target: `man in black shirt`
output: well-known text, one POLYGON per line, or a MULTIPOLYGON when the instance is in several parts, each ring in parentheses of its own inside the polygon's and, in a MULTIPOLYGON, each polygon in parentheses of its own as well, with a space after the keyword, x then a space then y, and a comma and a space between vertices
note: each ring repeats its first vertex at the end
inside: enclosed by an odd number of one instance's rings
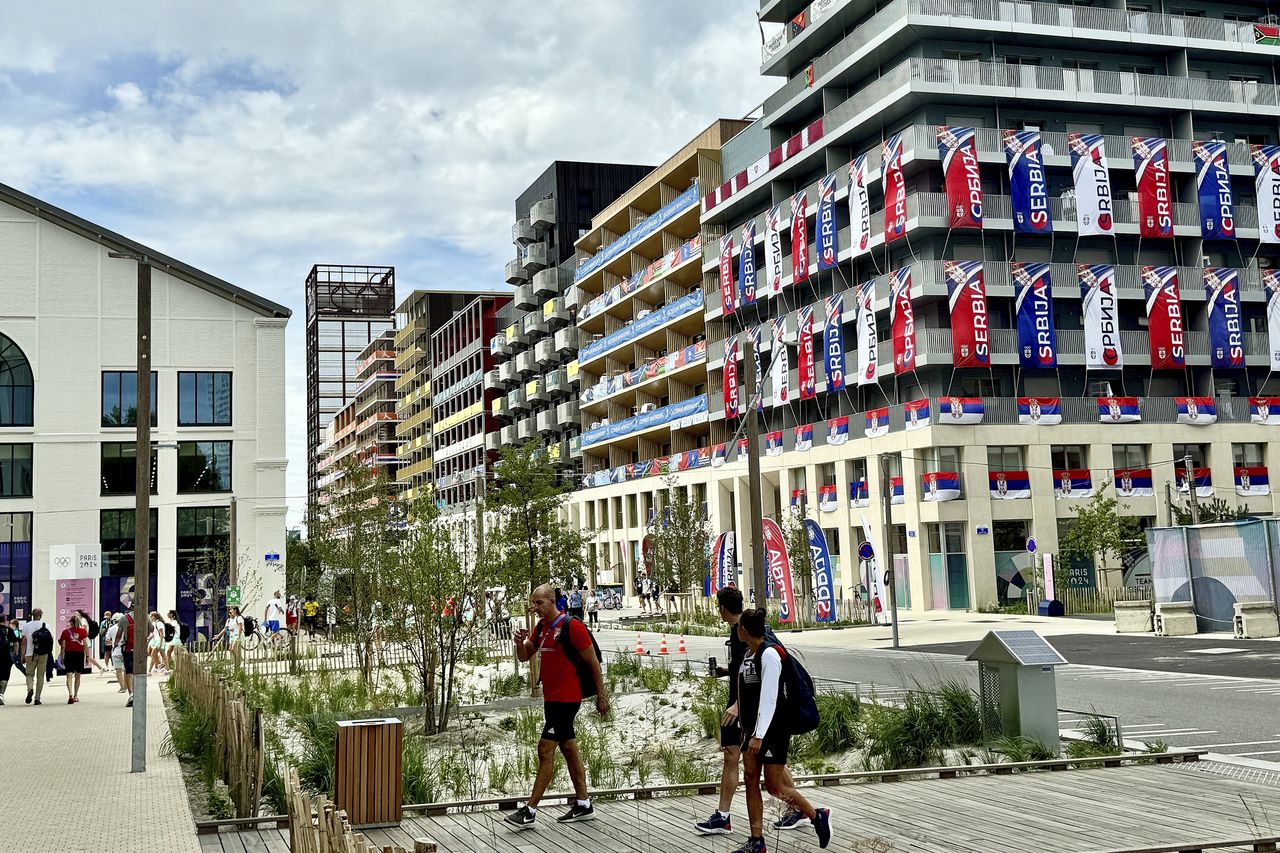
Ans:
POLYGON ((725 642, 728 649, 728 667, 717 667, 716 676, 729 678, 728 704, 721 721, 720 739, 723 755, 723 765, 718 809, 707 820, 697 823, 694 828, 701 834, 729 834, 732 829, 729 809, 738 784, 742 734, 738 719, 738 675, 747 651, 746 643, 739 637, 735 627, 744 609, 742 594, 737 588, 723 588, 717 592, 720 619, 729 626, 729 639, 725 642))

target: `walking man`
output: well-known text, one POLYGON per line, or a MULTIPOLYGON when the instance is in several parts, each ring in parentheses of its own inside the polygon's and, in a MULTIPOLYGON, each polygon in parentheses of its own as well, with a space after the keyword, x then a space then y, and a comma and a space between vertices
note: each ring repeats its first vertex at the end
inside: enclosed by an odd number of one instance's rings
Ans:
POLYGON ((281 593, 278 589, 266 604, 264 611, 263 626, 270 634, 274 635, 280 631, 283 623, 285 612, 284 604, 281 593))
POLYGON ((576 618, 580 621, 585 621, 584 597, 580 587, 575 587, 568 597, 568 614, 572 617, 576 618))
POLYGON ((526 662, 536 655, 539 659, 540 679, 543 687, 545 724, 538 745, 538 766, 532 791, 527 801, 505 820, 520 831, 534 827, 539 802, 554 775, 556 748, 563 754, 577 799, 556 822, 567 823, 594 819, 595 815, 587 789, 586 771, 577 745, 574 722, 586 692, 594 692, 596 709, 601 718, 608 715, 610 707, 593 638, 584 624, 557 609, 556 591, 545 583, 530 594, 531 607, 538 620, 532 637, 527 629, 521 628, 514 632, 515 651, 519 661, 526 662))
POLYGON ((33 608, 32 619, 23 626, 24 657, 26 662, 26 673, 27 689, 26 704, 42 705, 41 697, 46 677, 46 672, 53 646, 52 632, 42 618, 43 613, 41 608, 33 608))

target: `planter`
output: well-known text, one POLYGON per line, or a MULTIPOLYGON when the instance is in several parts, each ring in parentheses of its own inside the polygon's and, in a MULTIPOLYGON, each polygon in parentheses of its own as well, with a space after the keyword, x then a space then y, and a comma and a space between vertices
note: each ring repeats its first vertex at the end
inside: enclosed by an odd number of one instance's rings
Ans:
POLYGON ((1151 601, 1114 601, 1115 624, 1117 633, 1148 633, 1153 631, 1153 617, 1151 601))

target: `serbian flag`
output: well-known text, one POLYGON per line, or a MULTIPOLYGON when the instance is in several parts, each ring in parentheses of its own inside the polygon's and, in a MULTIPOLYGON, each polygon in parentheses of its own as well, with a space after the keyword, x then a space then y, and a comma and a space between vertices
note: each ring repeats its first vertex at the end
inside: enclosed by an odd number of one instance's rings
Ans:
POLYGON ((1196 174, 1196 181, 1202 239, 1235 240, 1234 203, 1225 142, 1217 140, 1192 142, 1192 151, 1196 174))
POLYGON ((825 364, 828 393, 845 389, 845 358, 843 332, 843 295, 835 295, 824 300, 825 314, 824 336, 825 364))
POLYGON ((1141 270, 1149 329, 1150 355, 1153 369, 1181 369, 1185 367, 1185 353, 1184 317, 1181 310, 1179 285, 1177 268, 1172 266, 1143 266, 1141 270))
POLYGON ((1072 132, 1066 137, 1071 156, 1074 184, 1078 236, 1113 235, 1113 203, 1110 185, 1109 170, 1105 154, 1105 137, 1099 134, 1083 134, 1072 132))
POLYGON ((1280 397, 1249 397, 1250 419, 1252 423, 1271 425, 1280 424, 1280 397))
POLYGON ((1020 366, 1024 369, 1051 369, 1057 367, 1057 348, 1051 296, 1051 266, 1046 263, 1010 263, 1010 274, 1015 286, 1015 308, 1017 319, 1017 332, 1020 366))
POLYGON ((793 512, 798 514, 802 514, 807 500, 807 490, 803 489, 792 489, 791 496, 790 507, 793 512))
POLYGON ((881 436, 887 434, 889 423, 889 412, 888 407, 868 410, 865 414, 865 421, 864 436, 871 438, 881 436))
POLYGON ((1093 490, 1090 471, 1086 469, 1070 469, 1068 470, 1055 470, 1053 473, 1055 485, 1055 495, 1057 499, 1080 499, 1092 496, 1093 490))
POLYGON ((955 368, 984 368, 990 366, 990 329, 982 263, 977 261, 944 261, 943 268, 948 294, 952 338, 953 364, 955 368))
POLYGON ((1118 497, 1141 497, 1154 495, 1154 490, 1152 473, 1150 468, 1142 468, 1138 469, 1119 469, 1114 472, 1114 487, 1118 497))
POLYGON ((756 303, 757 274, 754 245, 756 230, 755 220, 753 219, 743 225, 741 232, 741 248, 738 274, 740 294, 740 303, 745 307, 756 303))
POLYGON ((1268 471, 1266 467, 1234 467, 1234 474, 1235 490, 1237 495, 1246 496, 1260 496, 1269 494, 1269 484, 1268 471))
POLYGON ((798 284, 807 281, 809 277, 808 256, 807 209, 807 193, 803 190, 794 195, 792 199, 792 220, 791 229, 793 273, 792 284, 798 284))
POLYGON ((762 326, 755 326, 748 330, 753 346, 753 356, 756 386, 756 412, 763 412, 763 375, 761 366, 762 326))
POLYGON ((783 269, 783 259, 781 245, 781 203, 771 208, 766 217, 766 227, 764 245, 765 279, 762 297, 766 298, 779 295, 782 289, 783 269))
MULTIPOLYGON (((1197 497, 1213 497, 1213 489, 1210 468, 1192 468, 1192 476, 1195 482, 1195 493, 1197 497)), ((1185 467, 1179 466, 1175 468, 1175 482, 1177 490, 1181 492, 1188 492, 1185 467)))
MULTIPOLYGON (((872 278, 857 288, 856 324, 856 341, 858 353, 858 386, 878 383, 878 335, 875 311, 876 291, 876 280, 872 278)), ((1280 305, 1280 296, 1276 296, 1275 302, 1280 305)), ((1277 307, 1277 317, 1280 318, 1280 306, 1277 307)), ((1280 279, 1276 290, 1280 294, 1280 279)), ((1277 320, 1277 327, 1280 328, 1280 320, 1277 320)), ((1280 365, 1280 355, 1276 362, 1280 365)))
POLYGON ((1255 173, 1255 196, 1257 200, 1259 239, 1261 243, 1280 243, 1280 146, 1254 144, 1250 146, 1255 173))
POLYGON ((902 133, 897 133, 882 143, 882 182, 884 190, 885 207, 884 214, 884 242, 886 246, 903 237, 907 220, 905 180, 902 168, 902 158, 903 148, 902 133))
POLYGON ((767 433, 764 437, 765 441, 765 450, 766 456, 773 457, 781 455, 783 451, 783 432, 779 430, 767 433))
POLYGON ((1061 423, 1062 419, 1060 397, 1018 397, 1017 401, 1018 409, 1018 423, 1026 425, 1056 425, 1061 423))
POLYGON ((787 405, 790 401, 788 350, 785 341, 785 333, 786 317, 782 316, 775 319, 772 332, 771 363, 770 367, 771 385, 773 396, 773 407, 787 405))
POLYGON ((1077 264, 1077 276, 1081 289, 1085 346, 1085 369, 1121 369, 1123 365, 1123 355, 1119 330, 1119 306, 1115 280, 1115 267, 1111 265, 1095 265, 1077 264))
POLYGON ((829 446, 837 446, 845 444, 848 440, 849 434, 849 419, 847 415, 827 420, 827 437, 826 441, 829 446))
POLYGON ((767 571, 766 578, 771 585, 772 597, 777 597, 778 621, 784 625, 795 621, 795 603, 792 571, 784 536, 780 527, 774 519, 764 518, 762 522, 767 571))
POLYGON ((868 484, 866 478, 850 483, 850 507, 855 508, 866 507, 870 504, 868 484))
POLYGON ((837 487, 833 484, 820 487, 819 500, 819 510, 822 512, 833 512, 837 509, 838 503, 838 498, 837 487))
POLYGON ((911 289, 911 266, 905 266, 890 274, 890 313, 895 375, 908 373, 916 369, 916 352, 914 314, 911 289))
POLYGON ((739 340, 735 337, 726 344, 723 365, 723 399, 726 419, 736 419, 739 415, 739 389, 738 374, 739 340))
POLYGON ((1266 320, 1268 339, 1269 370, 1273 371, 1280 370, 1280 269, 1263 270, 1261 275, 1266 304, 1266 320))
POLYGON ((749 443, 747 438, 739 438, 736 444, 736 449, 735 462, 745 462, 748 454, 748 445, 749 443))
POLYGON ((922 475, 923 501, 944 502, 958 499, 961 495, 959 476, 958 472, 930 472, 922 475))
POLYGON ((814 306, 804 306, 797 311, 798 352, 797 353, 799 385, 799 400, 813 399, 816 395, 816 375, 814 341, 814 306))
POLYGON ((801 452, 808 451, 812 448, 813 434, 813 428, 812 424, 799 425, 794 428, 795 450, 801 452))
POLYGON ((1021 234, 1048 234, 1052 232, 1047 183, 1041 152, 1041 135, 1039 131, 1025 131, 1003 130, 1003 138, 1010 179, 1010 186, 1014 231, 1021 234))
POLYGON ((949 215, 949 228, 981 228, 983 223, 983 193, 978 159, 975 147, 975 130, 971 127, 959 127, 939 126, 937 130, 937 145, 943 168, 949 215))
POLYGON ((1213 397, 1175 397, 1177 409, 1177 423, 1200 426, 1212 424, 1217 421, 1216 404, 1213 397))
POLYGON ((1029 475, 1027 471, 991 471, 989 475, 989 488, 991 499, 1001 500, 1030 499, 1031 493, 1029 475))
POLYGON ((899 505, 905 503, 904 484, 903 477, 891 477, 889 481, 890 495, 890 503, 893 505, 899 505))
POLYGON ((931 416, 929 397, 904 403, 904 417, 906 429, 909 431, 924 428, 930 426, 931 416))
POLYGON ((711 594, 714 595, 719 589, 731 586, 736 578, 735 535, 734 531, 727 531, 718 536, 713 546, 710 562, 711 594))
POLYGON ((838 260, 837 230, 835 214, 836 176, 833 172, 820 181, 818 208, 815 221, 817 236, 817 257, 819 270, 828 270, 837 266, 838 260))
POLYGON ((720 239, 719 276, 723 315, 733 314, 736 308, 732 261, 733 247, 733 239, 732 234, 727 234, 720 239))
POLYGON ((1100 423, 1122 423, 1137 422, 1141 420, 1139 402, 1137 397, 1096 397, 1100 423))
POLYGON ((712 447, 711 463, 711 467, 720 467, 725 464, 727 457, 727 444, 722 442, 717 444, 712 447))
POLYGON ((1245 366, 1244 351, 1244 337, 1238 271, 1234 269, 1222 269, 1204 268, 1203 273, 1207 302, 1210 360, 1212 368, 1241 368, 1245 366))
POLYGON ((848 205, 849 205, 852 254, 857 255, 867 251, 870 247, 871 235, 871 222, 869 198, 867 187, 867 153, 854 158, 849 167, 848 205))
POLYGON ((981 423, 984 417, 985 408, 982 399, 977 397, 952 397, 939 397, 939 424, 960 425, 972 425, 981 423))
POLYGON ((1139 234, 1143 237, 1170 238, 1174 236, 1172 198, 1166 140, 1161 138, 1133 136, 1131 140, 1138 198, 1139 234))

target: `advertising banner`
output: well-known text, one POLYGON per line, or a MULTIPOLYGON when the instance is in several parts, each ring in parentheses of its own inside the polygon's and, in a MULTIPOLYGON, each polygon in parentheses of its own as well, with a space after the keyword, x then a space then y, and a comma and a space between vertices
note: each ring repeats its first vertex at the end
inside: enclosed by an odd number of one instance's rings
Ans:
POLYGON ((1245 367, 1244 348, 1244 329, 1237 269, 1205 268, 1203 272, 1207 306, 1211 367, 1236 369, 1245 367))
POLYGON ((951 322, 953 367, 958 368, 986 368, 990 366, 990 329, 982 263, 977 261, 944 261, 944 276, 947 288, 951 322))
POLYGON ((1056 425, 1061 423, 1062 419, 1060 397, 1019 397, 1017 399, 1019 424, 1028 425, 1056 425))
POLYGON ((1251 151, 1255 173, 1255 189, 1257 204, 1259 239, 1262 243, 1280 243, 1280 146, 1251 144, 1251 151))
MULTIPOLYGON (((807 519, 805 525, 813 573, 816 621, 825 623, 837 621, 834 581, 835 570, 825 535, 820 526, 811 519, 807 519)), ((832 503, 834 504, 835 487, 831 485, 832 503)))
POLYGON ((1172 266, 1143 266, 1141 270, 1148 323, 1150 354, 1153 369, 1181 369, 1185 367, 1185 345, 1184 320, 1181 310, 1179 282, 1177 268, 1172 266))
POLYGON ((1011 263, 1010 268, 1011 278, 1014 284, 1019 358, 1020 367, 1024 369, 1053 369, 1057 367, 1056 337, 1052 306, 1050 265, 1046 263, 1011 263))
POLYGON ((914 313, 911 290, 911 266, 906 266, 893 272, 890 277, 890 313, 895 375, 900 375, 914 371, 916 367, 916 351, 914 313))
POLYGON ((791 250, 793 268, 792 285, 803 283, 809 279, 809 262, 807 222, 807 198, 805 190, 801 190, 792 197, 791 250))
POLYGON ((832 173, 823 178, 820 184, 818 208, 815 223, 815 228, 817 235, 817 257, 819 270, 829 270, 838 265, 838 235, 835 214, 836 174, 832 173))
MULTIPOLYGON (((878 334, 875 310, 876 294, 876 280, 872 279, 859 286, 857 297, 856 316, 856 330, 858 353, 858 385, 863 386, 878 383, 878 334)), ((1276 301, 1278 318, 1280 318, 1280 297, 1276 301)), ((1280 293, 1280 277, 1277 277, 1277 292, 1280 293)))
POLYGON ((602 248, 601 251, 578 266, 575 272, 575 281, 579 281, 611 260, 621 255, 650 235, 656 232, 673 219, 700 201, 699 186, 696 180, 692 186, 675 199, 630 229, 625 235, 602 248))
POLYGON ((733 313, 736 307, 733 274, 733 238, 731 233, 722 237, 720 241, 719 270, 719 280, 723 314, 727 316, 733 313))
POLYGON ((1151 468, 1141 468, 1139 469, 1117 469, 1114 474, 1114 487, 1118 497, 1132 497, 1153 496, 1154 490, 1151 468))
POLYGON ((1123 367, 1123 357, 1119 328, 1119 306, 1116 292, 1114 267, 1110 265, 1093 265, 1077 264, 1077 272, 1083 303, 1085 342, 1085 369, 1119 369, 1123 367))
POLYGON ((1225 142, 1213 140, 1192 142, 1192 150, 1195 166, 1202 239, 1235 240, 1234 203, 1225 142))
POLYGON ((756 229, 754 218, 743 226, 741 232, 741 247, 738 270, 740 302, 743 306, 754 305, 756 301, 757 275, 754 246, 756 229))
POLYGON ((765 276, 766 276, 763 299, 779 295, 782 289, 783 271, 783 260, 781 244, 782 221, 781 216, 781 203, 771 208, 767 214, 764 246, 765 276))
POLYGON ((767 563, 768 575, 774 595, 778 598, 778 618, 780 623, 789 624, 795 620, 795 613, 792 571, 782 531, 777 522, 769 517, 762 520, 765 551, 767 563))
POLYGON ((1027 499, 1031 498, 1031 491, 1029 475, 1028 471, 990 471, 989 476, 989 488, 991 499, 996 500, 1006 500, 1027 499))
POLYGON ((843 390, 845 386, 845 357, 843 335, 843 295, 837 295, 824 299, 825 316, 824 333, 824 359, 827 381, 827 393, 843 390))
POLYGON ((711 594, 715 595, 718 590, 735 586, 737 573, 735 533, 731 530, 718 535, 712 551, 711 564, 712 568, 711 577, 711 594))
POLYGON ((1052 232, 1047 185, 1041 153, 1041 136, 1039 131, 1024 131, 1004 130, 1003 135, 1004 145, 1009 171, 1014 232, 1018 234, 1047 234, 1052 232))
POLYGON ((789 363, 787 346, 785 342, 785 316, 774 320, 772 334, 771 361, 770 369, 771 375, 772 403, 774 407, 784 406, 791 401, 789 385, 789 363))
POLYGON ((942 162, 949 213, 949 228, 981 228, 983 224, 983 192, 978 159, 975 144, 975 130, 971 127, 958 127, 938 126, 937 131, 937 140, 939 155, 942 162))
POLYGON ((882 179, 885 203, 884 218, 884 242, 886 246, 905 236, 905 229, 907 218, 905 180, 902 168, 902 153, 903 149, 902 134, 898 133, 882 143, 882 179))
POLYGON ((703 394, 689 399, 585 431, 581 437, 583 447, 602 441, 610 440, 663 425, 672 424, 678 428, 706 422, 707 418, 707 396, 703 394))
POLYGON ((851 254, 854 256, 869 251, 871 239, 871 218, 867 185, 867 154, 863 153, 850 162, 849 173, 848 203, 850 216, 851 254))
POLYGON ((1108 166, 1105 154, 1105 137, 1099 134, 1082 134, 1073 132, 1068 134, 1068 146, 1071 156, 1074 184, 1077 227, 1079 236, 1110 235, 1114 233, 1113 206, 1108 166))
POLYGON ((1170 238, 1174 236, 1173 225, 1173 206, 1166 139, 1161 138, 1133 136, 1131 140, 1138 200, 1139 234, 1143 237, 1170 238))
POLYGON ((737 418, 739 414, 739 388, 738 375, 739 341, 736 336, 726 344, 723 362, 723 400, 726 418, 731 419, 737 418))
POLYGON ((1216 404, 1213 397, 1175 397, 1175 402, 1177 409, 1177 423, 1182 424, 1200 426, 1214 424, 1217 420, 1216 404))
POLYGON ((625 327, 602 338, 588 343, 581 348, 577 361, 582 362, 588 361, 626 343, 631 342, 677 318, 682 317, 705 308, 702 294, 700 290, 677 299, 625 327))

